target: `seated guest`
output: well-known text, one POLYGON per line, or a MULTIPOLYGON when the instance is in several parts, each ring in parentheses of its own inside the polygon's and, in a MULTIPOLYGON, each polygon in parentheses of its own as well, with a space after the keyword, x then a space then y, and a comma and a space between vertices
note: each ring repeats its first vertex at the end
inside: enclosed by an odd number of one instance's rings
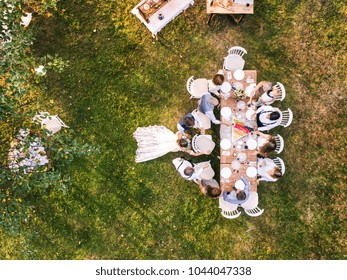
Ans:
POLYGON ((185 158, 179 157, 181 158, 175 158, 172 162, 174 165, 176 169, 185 180, 189 180, 189 181, 193 180, 194 182, 198 183, 198 180, 207 179, 212 179, 214 175, 214 173, 209 161, 200 163, 195 165, 193 165, 190 161, 183 159, 185 158))
POLYGON ((262 106, 257 109, 256 114, 256 118, 258 129, 259 131, 263 131, 268 130, 277 126, 281 117, 281 113, 279 109, 268 105, 269 106, 262 106))
POLYGON ((259 97, 257 101, 257 106, 268 105, 274 102, 278 96, 279 97, 281 94, 280 92, 271 82, 267 81, 262 81, 254 88, 250 94, 250 99, 247 104, 251 104, 253 98, 258 92, 259 97))
POLYGON ((272 159, 266 158, 264 159, 258 159, 257 167, 258 175, 259 177, 260 175, 259 181, 263 181, 274 182, 278 180, 278 178, 282 177, 282 173, 280 169, 278 167, 273 161, 272 159))
POLYGON ((199 186, 200 191, 205 195, 212 198, 218 198, 221 194, 222 192, 218 183, 215 179, 207 180, 206 180, 202 179, 204 180, 199 180, 197 181, 199 186))
POLYGON ((216 75, 213 76, 212 80, 208 80, 208 92, 209 92, 217 96, 218 96, 222 95, 221 90, 221 86, 224 81, 224 77, 223 70, 219 70, 216 75))
POLYGON ((193 111, 192 113, 188 113, 182 117, 180 121, 178 122, 177 127, 178 131, 182 133, 184 135, 186 135, 186 133, 194 128, 196 128, 200 129, 201 133, 204 134, 205 130, 204 132, 203 126, 199 118, 195 112, 193 111))
POLYGON ((242 204, 248 200, 249 196, 250 189, 250 185, 246 178, 243 176, 241 176, 241 180, 243 181, 244 185, 244 190, 238 189, 234 186, 233 189, 234 190, 230 192, 224 191, 223 194, 223 199, 228 202, 234 204, 242 204))
POLYGON ((276 144, 275 137, 271 136, 272 135, 265 134, 259 131, 256 131, 257 139, 257 148, 258 152, 262 157, 266 157, 270 154, 275 151, 277 146, 276 144))
POLYGON ((209 93, 207 93, 203 95, 199 103, 199 108, 198 106, 199 111, 203 113, 215 124, 224 124, 228 126, 231 126, 232 124, 228 122, 217 120, 213 112, 214 107, 218 105, 219 103, 219 101, 209 93))

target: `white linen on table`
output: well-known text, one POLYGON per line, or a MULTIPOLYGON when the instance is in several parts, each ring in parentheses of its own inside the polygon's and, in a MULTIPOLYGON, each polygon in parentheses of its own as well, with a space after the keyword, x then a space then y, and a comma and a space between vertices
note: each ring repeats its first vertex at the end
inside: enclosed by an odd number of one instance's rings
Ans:
POLYGON ((147 0, 144 0, 135 7, 131 12, 139 18, 142 22, 151 32, 153 37, 165 26, 178 15, 184 10, 188 8, 189 6, 194 4, 194 0, 172 0, 167 3, 150 17, 148 22, 143 18, 138 9, 139 6, 143 4, 147 0), (159 14, 161 14, 165 17, 161 20, 159 20, 159 14))

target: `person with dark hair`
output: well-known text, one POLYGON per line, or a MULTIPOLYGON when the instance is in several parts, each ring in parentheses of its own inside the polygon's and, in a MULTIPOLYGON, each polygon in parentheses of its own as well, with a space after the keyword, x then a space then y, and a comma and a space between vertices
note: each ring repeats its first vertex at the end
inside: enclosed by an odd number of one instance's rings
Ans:
POLYGON ((252 91, 250 94, 250 98, 248 102, 246 103, 251 104, 252 100, 255 95, 259 96, 256 106, 268 105, 274 102, 281 94, 281 92, 275 87, 277 86, 273 86, 272 82, 268 81, 262 81, 257 84, 257 85, 252 91))
POLYGON ((257 109, 256 114, 256 118, 258 129, 259 131, 270 130, 270 129, 275 127, 279 124, 281 117, 281 113, 279 109, 271 106, 262 106, 257 109))
POLYGON ((249 196, 250 188, 250 184, 247 179, 243 176, 241 176, 241 179, 243 183, 244 187, 243 191, 235 186, 234 186, 232 191, 230 192, 224 191, 223 194, 223 199, 228 202, 234 204, 242 204, 246 202, 248 200, 249 196))
POLYGON ((191 162, 181 157, 177 158, 175 158, 172 162, 174 165, 176 169, 185 180, 193 181, 197 183, 198 183, 199 180, 206 179, 212 179, 214 175, 214 174, 213 170, 209 161, 196 164, 193 165, 191 162))
POLYGON ((208 92, 209 92, 219 97, 221 94, 222 96, 221 90, 221 86, 224 81, 224 75, 223 70, 219 70, 213 77, 211 80, 208 80, 208 92))
POLYGON ((276 150, 277 145, 275 139, 276 138, 270 135, 266 134, 265 134, 259 131, 254 132, 257 136, 257 148, 258 152, 262 157, 266 157, 276 150))
POLYGON ((186 135, 186 132, 192 130, 193 128, 197 128, 201 130, 202 133, 204 133, 204 130, 201 122, 199 118, 195 113, 196 112, 191 112, 193 113, 188 113, 183 116, 178 123, 177 126, 178 131, 182 133, 184 135, 186 135))
POLYGON ((275 182, 276 181, 281 177, 282 177, 282 172, 274 162, 273 160, 268 158, 263 158, 265 159, 259 159, 257 165, 258 176, 260 176, 259 181, 275 182))
POLYGON ((196 152, 191 149, 190 140, 179 132, 174 133, 170 130, 163 126, 151 126, 147 127, 141 127, 137 128, 134 134, 135 139, 137 140, 138 148, 136 152, 135 162, 142 162, 154 159, 162 156, 170 152, 176 152, 180 151, 188 153, 193 156, 198 156, 204 154, 209 154, 211 153, 210 149, 203 153, 196 152))
POLYGON ((198 183, 200 191, 205 195, 212 198, 218 198, 222 193, 222 192, 218 183, 215 179, 208 180, 204 180, 204 179, 202 180, 198 180, 198 183))

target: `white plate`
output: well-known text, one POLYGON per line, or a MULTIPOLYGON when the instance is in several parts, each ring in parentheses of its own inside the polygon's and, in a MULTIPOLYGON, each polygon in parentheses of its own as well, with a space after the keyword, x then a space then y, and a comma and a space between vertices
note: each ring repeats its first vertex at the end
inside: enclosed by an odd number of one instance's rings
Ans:
POLYGON ((144 10, 149 10, 150 6, 148 4, 144 4, 144 7, 143 5, 144 10))
POLYGON ((235 89, 236 87, 236 90, 243 90, 243 84, 240 82, 235 82, 233 85, 235 89))
POLYGON ((254 88, 253 86, 247 86, 245 90, 247 97, 250 97, 250 95, 252 91, 254 88))
POLYGON ((235 183, 235 187, 240 190, 244 190, 245 186, 244 182, 241 180, 237 180, 235 183))
POLYGON ((222 139, 220 143, 220 147, 224 150, 229 150, 231 147, 231 141, 228 139, 222 139))
POLYGON ((160 2, 160 0, 153 0, 154 3, 156 3, 160 2))
POLYGON ((249 120, 251 120, 252 115, 255 113, 257 113, 252 109, 250 109, 246 111, 246 118, 249 120))
POLYGON ((226 118, 227 119, 231 117, 232 113, 231 109, 228 107, 224 107, 221 109, 221 113, 222 117, 226 118))
POLYGON ((221 176, 226 179, 230 177, 232 173, 231 169, 227 167, 223 167, 225 168, 222 168, 221 172, 221 176))
POLYGON ((240 101, 238 102, 237 103, 237 108, 242 110, 246 108, 246 103, 244 101, 240 101))
POLYGON ((246 169, 246 173, 248 177, 253 178, 257 175, 257 171, 256 167, 249 167, 246 169))
POLYGON ((243 79, 245 75, 243 71, 241 70, 236 70, 234 73, 234 78, 237 80, 241 80, 243 79))
POLYGON ((221 86, 221 90, 223 93, 227 93, 230 92, 232 87, 230 83, 226 82, 223 82, 221 86))
POLYGON ((247 145, 249 150, 253 150, 257 148, 257 141, 254 139, 249 139, 246 141, 246 145, 247 145))

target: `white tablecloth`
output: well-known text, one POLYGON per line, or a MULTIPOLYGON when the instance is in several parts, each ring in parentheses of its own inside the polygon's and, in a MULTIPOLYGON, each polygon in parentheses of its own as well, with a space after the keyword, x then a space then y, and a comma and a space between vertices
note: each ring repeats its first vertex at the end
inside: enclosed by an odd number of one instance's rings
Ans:
POLYGON ((158 32, 167 24, 172 20, 184 10, 188 8, 189 6, 194 4, 194 0, 171 0, 167 3, 149 18, 149 22, 146 21, 139 12, 138 7, 148 0, 144 0, 135 7, 131 12, 139 18, 143 23, 151 32, 154 38, 158 32), (159 18, 159 14, 163 15, 164 18, 161 21, 159 18))

